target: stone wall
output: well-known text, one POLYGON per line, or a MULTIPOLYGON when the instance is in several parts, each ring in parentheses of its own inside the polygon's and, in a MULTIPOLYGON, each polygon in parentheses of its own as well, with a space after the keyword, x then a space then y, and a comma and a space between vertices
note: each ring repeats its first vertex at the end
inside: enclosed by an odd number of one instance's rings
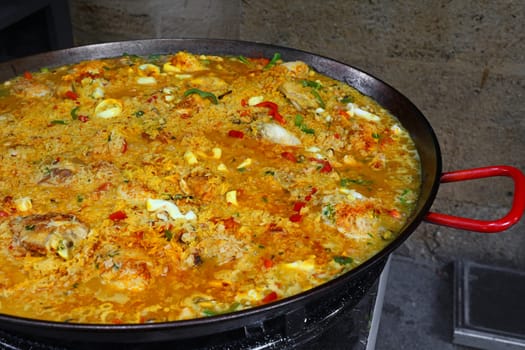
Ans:
MULTIPOLYGON (((112 0, 98 1, 70 0, 76 44, 144 38, 173 37, 206 37, 238 39, 263 42, 301 49, 334 58, 362 69, 380 78, 398 89, 416 104, 427 117, 434 128, 442 147, 444 171, 499 164, 513 165, 525 171, 525 20, 525 7, 521 1, 456 0, 446 1, 425 1, 405 0, 394 2, 384 0, 356 1, 332 0, 321 1, 313 0, 185 0, 126 1, 112 0)), ((490 235, 462 231, 423 223, 397 253, 417 259, 448 261, 458 258, 466 258, 488 263, 525 268, 525 219, 506 233, 490 235)), ((442 185, 432 210, 478 218, 496 218, 505 214, 512 199, 512 182, 505 178, 442 185)))

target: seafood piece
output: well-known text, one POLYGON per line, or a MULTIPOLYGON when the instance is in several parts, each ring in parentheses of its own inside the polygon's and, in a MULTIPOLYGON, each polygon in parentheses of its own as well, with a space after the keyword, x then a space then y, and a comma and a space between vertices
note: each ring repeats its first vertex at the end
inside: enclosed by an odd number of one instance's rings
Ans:
POLYGON ((297 137, 287 130, 281 126, 277 124, 273 123, 263 123, 260 127, 260 132, 263 138, 275 143, 283 145, 294 146, 300 145, 301 141, 297 137))

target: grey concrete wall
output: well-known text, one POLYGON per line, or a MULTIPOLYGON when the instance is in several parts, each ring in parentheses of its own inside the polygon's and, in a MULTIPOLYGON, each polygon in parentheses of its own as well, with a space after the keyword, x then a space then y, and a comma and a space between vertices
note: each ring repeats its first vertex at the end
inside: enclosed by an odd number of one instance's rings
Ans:
MULTIPOLYGON (((358 67, 380 78, 398 89, 413 101, 429 119, 440 141, 445 171, 499 164, 513 165, 525 171, 525 6, 522 0, 488 1, 484 0, 417 1, 413 0, 390 1, 382 0, 359 1, 329 0, 214 0, 96 1, 70 0, 76 44, 140 38, 173 37, 206 37, 239 39, 264 42, 297 48, 328 56, 358 67)), ((462 258, 501 265, 525 268, 525 224, 523 220, 506 233, 489 235, 462 231, 423 223, 397 253, 417 259, 444 261, 462 258)), ((433 210, 479 218, 496 218, 505 214, 511 202, 512 182, 499 178, 491 180, 481 180, 442 185, 433 210)))
POLYGON ((157 38, 182 38, 191 37, 198 38, 213 37, 229 39, 237 39, 239 35, 239 26, 240 10, 239 1, 216 0, 151 0, 147 1, 139 0, 69 0, 73 25, 74 37, 76 45, 122 40, 157 38))

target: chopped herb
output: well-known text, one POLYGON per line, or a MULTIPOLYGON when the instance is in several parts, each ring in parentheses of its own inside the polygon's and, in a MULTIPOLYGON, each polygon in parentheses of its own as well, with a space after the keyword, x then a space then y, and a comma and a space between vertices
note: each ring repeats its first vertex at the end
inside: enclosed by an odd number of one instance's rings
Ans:
POLYGON ((26 225, 25 228, 25 230, 32 231, 35 229, 35 225, 26 225))
POLYGON ((372 133, 372 137, 375 139, 378 139, 382 136, 378 133, 372 133))
POLYGON ((333 260, 337 263, 343 265, 347 265, 352 263, 353 261, 354 260, 350 257, 344 256, 334 256, 333 260))
POLYGON ((218 104, 218 100, 216 96, 213 93, 200 90, 201 89, 193 88, 192 88, 184 92, 184 97, 186 97, 192 94, 197 94, 203 98, 208 98, 214 104, 218 104))
POLYGON ((303 126, 302 128, 301 126, 301 131, 307 134, 313 134, 311 135, 315 134, 315 130, 311 128, 308 128, 303 126))
POLYGON ((167 229, 164 232, 165 237, 167 241, 171 241, 173 237, 173 232, 171 230, 167 229))
POLYGON ((311 89, 311 93, 312 93, 319 104, 320 107, 324 109, 325 108, 325 104, 321 97, 316 89, 311 89))
POLYGON ((78 203, 82 203, 84 199, 82 195, 77 195, 77 201, 78 203))
POLYGON ((298 114, 295 117, 294 121, 295 125, 295 126, 300 127, 301 127, 304 121, 304 119, 302 115, 298 114))
POLYGON ((144 115, 144 111, 140 110, 136 112, 133 114, 137 117, 142 117, 144 115))
POLYGON ((189 199, 193 199, 193 196, 189 195, 180 194, 177 194, 173 195, 168 195, 169 197, 169 199, 176 200, 189 199))
POLYGON ((53 120, 52 119, 51 124, 56 125, 67 125, 67 122, 63 120, 53 120))
POLYGON ((343 187, 348 187, 352 182, 352 184, 363 185, 370 185, 374 182, 373 181, 364 179, 358 179, 344 178, 340 180, 340 186, 343 187))
POLYGON ((341 100, 342 103, 353 103, 354 101, 353 97, 349 96, 344 96, 341 100))
POLYGON ((116 256, 120 254, 121 253, 117 250, 114 250, 110 252, 106 255, 109 257, 111 257, 111 258, 116 256))
POLYGON ((327 219, 333 222, 335 214, 335 209, 332 204, 329 203, 322 208, 322 215, 327 219))
POLYGON ((298 114, 295 117, 294 122, 295 126, 299 127, 301 131, 307 134, 315 134, 315 130, 306 126, 304 123, 304 119, 302 115, 298 114))
POLYGON ((151 54, 153 55, 149 55, 148 58, 149 61, 158 61, 161 57, 161 55, 157 54, 151 54))
POLYGON ((73 108, 70 113, 71 116, 73 120, 77 120, 78 119, 78 115, 77 114, 78 110, 80 107, 76 106, 78 107, 73 108))
POLYGON ((201 312, 206 316, 214 316, 220 314, 220 313, 213 310, 205 309, 201 312))
POLYGON ((45 73, 49 72, 49 68, 46 67, 42 67, 40 70, 40 72, 45 73))
POLYGON ((125 52, 121 55, 124 57, 126 57, 132 60, 138 59, 139 57, 138 55, 132 54, 130 54, 125 52))
POLYGON ((301 82, 304 87, 310 87, 316 90, 318 90, 322 88, 322 84, 316 81, 306 80, 302 80, 301 82))
POLYGON ((264 68, 265 70, 268 69, 269 69, 276 65, 277 61, 281 59, 281 57, 280 53, 274 53, 273 57, 272 58, 269 62, 264 68))
POLYGON ((275 171, 271 170, 268 170, 264 172, 265 175, 269 175, 273 176, 275 175, 275 171))
POLYGON ((410 204, 410 200, 406 197, 411 194, 411 190, 409 189, 405 189, 398 198, 400 202, 404 205, 406 205, 410 204))
POLYGON ((249 64, 250 63, 248 59, 244 56, 240 55, 236 57, 238 58, 237 59, 243 63, 245 64, 249 64))

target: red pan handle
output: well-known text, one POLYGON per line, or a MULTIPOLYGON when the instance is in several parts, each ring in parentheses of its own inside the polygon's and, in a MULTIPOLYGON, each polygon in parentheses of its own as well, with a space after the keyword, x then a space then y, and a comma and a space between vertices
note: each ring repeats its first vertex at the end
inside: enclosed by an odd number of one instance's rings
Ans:
POLYGON ((427 213, 424 220, 435 224, 466 230, 487 233, 492 233, 504 231, 519 221, 525 210, 525 176, 519 169, 509 166, 498 165, 494 166, 469 169, 443 173, 440 182, 443 183, 460 181, 490 177, 499 176, 511 177, 514 182, 514 194, 512 206, 507 215, 502 218, 495 220, 480 220, 455 216, 432 212, 427 213))

